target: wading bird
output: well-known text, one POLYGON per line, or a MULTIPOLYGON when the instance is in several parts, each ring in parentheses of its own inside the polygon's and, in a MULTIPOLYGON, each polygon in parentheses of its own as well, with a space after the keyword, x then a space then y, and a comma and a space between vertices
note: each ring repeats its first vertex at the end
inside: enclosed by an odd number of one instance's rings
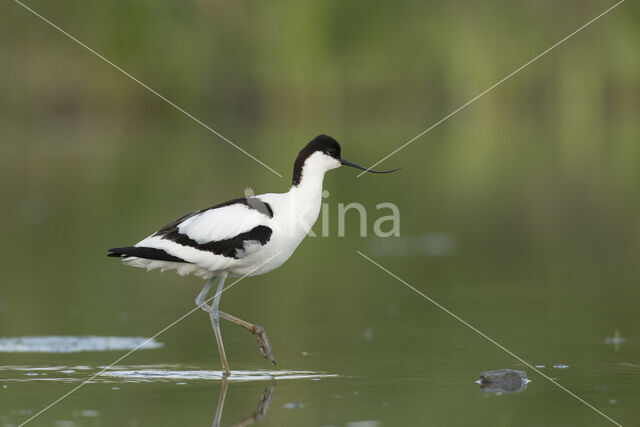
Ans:
POLYGON ((271 345, 263 328, 218 310, 225 279, 229 276, 252 276, 266 273, 280 266, 289 258, 317 220, 321 206, 323 176, 326 172, 344 165, 374 173, 387 173, 399 170, 377 171, 365 168, 341 158, 341 147, 335 139, 325 135, 319 135, 306 145, 299 153, 294 163, 292 185, 288 193, 270 193, 236 199, 188 214, 167 225, 133 246, 109 249, 108 256, 119 257, 128 265, 148 269, 175 269, 179 275, 193 274, 208 280, 196 299, 196 304, 210 315, 225 377, 231 375, 221 336, 219 325, 220 318, 230 321, 247 329, 256 336, 262 355, 275 363, 271 345), (211 305, 206 304, 206 298, 217 277, 220 278, 215 296, 211 305))

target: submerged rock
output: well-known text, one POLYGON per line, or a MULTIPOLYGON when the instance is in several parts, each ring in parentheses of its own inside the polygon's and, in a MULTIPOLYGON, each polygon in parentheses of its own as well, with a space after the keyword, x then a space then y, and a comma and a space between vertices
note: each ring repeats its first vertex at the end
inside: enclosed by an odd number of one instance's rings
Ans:
POLYGON ((525 390, 529 381, 524 371, 509 369, 499 369, 501 370, 486 371, 482 372, 478 381, 476 382, 480 384, 481 390, 485 392, 498 393, 510 393, 521 392, 525 390))

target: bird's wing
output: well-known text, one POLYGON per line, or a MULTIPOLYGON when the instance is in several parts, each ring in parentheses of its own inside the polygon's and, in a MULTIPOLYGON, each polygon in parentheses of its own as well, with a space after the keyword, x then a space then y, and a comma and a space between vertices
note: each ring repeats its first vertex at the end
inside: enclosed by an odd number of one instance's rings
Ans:
POLYGON ((246 232, 259 225, 263 225, 269 218, 262 213, 248 205, 241 203, 238 203, 222 207, 206 210, 188 218, 176 225, 177 232, 201 244, 229 239, 246 232))
POLYGON ((167 225, 152 235, 138 243, 135 247, 144 247, 161 248, 173 255, 178 256, 190 262, 197 262, 186 255, 193 252, 193 248, 201 253, 205 252, 230 258, 242 258, 257 248, 264 245, 270 240, 272 229, 265 224, 273 216, 273 212, 268 204, 261 201, 256 197, 247 198, 237 199, 187 215, 167 225), (183 251, 180 247, 187 247, 189 251, 183 251))

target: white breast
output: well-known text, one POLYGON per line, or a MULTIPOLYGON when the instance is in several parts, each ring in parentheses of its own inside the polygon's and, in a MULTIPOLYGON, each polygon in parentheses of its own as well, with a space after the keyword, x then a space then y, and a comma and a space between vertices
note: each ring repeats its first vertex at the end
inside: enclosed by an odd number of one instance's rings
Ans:
POLYGON ((273 230, 270 241, 264 246, 251 255, 241 260, 235 265, 231 274, 238 275, 250 274, 254 275, 263 274, 273 270, 281 265, 290 258, 292 254, 308 233, 318 217, 321 203, 321 194, 311 198, 306 195, 302 196, 296 191, 280 194, 264 194, 257 197, 270 205, 274 214, 265 224, 273 230))

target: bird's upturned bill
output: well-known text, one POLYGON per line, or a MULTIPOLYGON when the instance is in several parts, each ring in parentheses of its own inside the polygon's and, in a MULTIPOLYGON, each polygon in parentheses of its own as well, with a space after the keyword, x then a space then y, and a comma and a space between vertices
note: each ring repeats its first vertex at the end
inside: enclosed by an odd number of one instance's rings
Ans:
POLYGON ((345 159, 341 158, 340 161, 342 165, 350 166, 358 169, 373 173, 391 173, 399 170, 403 168, 401 168, 385 171, 378 171, 371 169, 366 168, 362 166, 356 164, 345 159))

